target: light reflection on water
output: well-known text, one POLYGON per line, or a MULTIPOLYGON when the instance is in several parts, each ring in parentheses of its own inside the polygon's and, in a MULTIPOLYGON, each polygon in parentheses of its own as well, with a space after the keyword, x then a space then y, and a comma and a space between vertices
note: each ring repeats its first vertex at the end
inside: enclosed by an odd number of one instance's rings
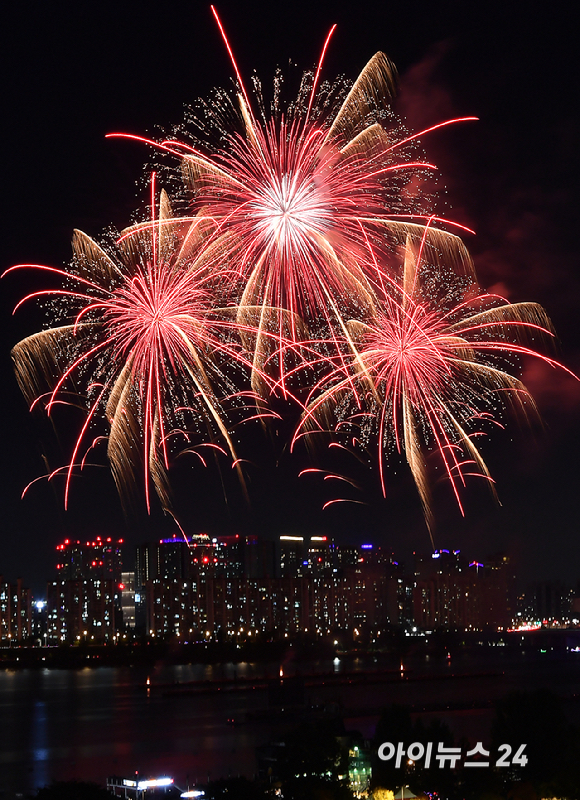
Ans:
POLYGON ((41 784, 48 783, 50 778, 46 763, 49 758, 49 744, 47 734, 47 721, 46 704, 42 699, 34 701, 31 729, 31 746, 34 762, 38 764, 36 776, 41 784))
MULTIPOLYGON (((159 691, 159 684, 173 685, 186 682, 240 678, 273 679, 279 675, 280 664, 238 664, 157 666, 153 667, 89 668, 78 670, 0 670, 0 791, 29 791, 57 779, 92 780, 102 784, 109 774, 128 775, 138 772, 143 776, 157 772, 173 775, 179 786, 242 773, 251 777, 255 771, 255 748, 276 735, 284 721, 274 715, 248 721, 246 713, 269 709, 266 689, 210 692, 176 695, 159 691), (146 677, 151 678, 152 692, 146 692, 146 677)), ((453 672, 480 673, 456 680, 439 677, 451 674, 445 660, 405 659, 405 674, 422 680, 401 680, 399 661, 342 658, 324 662, 299 663, 287 658, 283 665, 285 676, 310 673, 335 674, 355 670, 391 670, 396 681, 363 685, 307 686, 306 699, 310 704, 334 704, 345 709, 348 729, 357 728, 370 737, 380 709, 393 703, 424 705, 435 702, 453 703, 477 697, 492 701, 512 690, 558 685, 568 696, 580 692, 580 668, 573 656, 557 661, 540 660, 532 666, 517 653, 483 658, 454 657, 453 672)), ((429 712, 450 722, 456 734, 487 738, 492 709, 429 712)))

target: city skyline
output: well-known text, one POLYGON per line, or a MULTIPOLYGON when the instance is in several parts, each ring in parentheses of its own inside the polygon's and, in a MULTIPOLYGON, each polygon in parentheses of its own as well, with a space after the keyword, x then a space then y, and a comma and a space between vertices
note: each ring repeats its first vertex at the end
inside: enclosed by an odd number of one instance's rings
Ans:
MULTIPOLYGON (((530 18, 514 53, 500 52, 498 64, 490 65, 490 88, 481 87, 483 54, 468 51, 480 21, 496 46, 508 44, 517 22, 504 10, 505 31, 477 18, 477 12, 444 15, 431 31, 432 17, 419 22, 417 39, 411 43, 398 36, 395 21, 406 21, 401 10, 386 34, 387 13, 372 9, 364 27, 359 19, 351 30, 344 10, 317 9, 306 32, 291 26, 285 33, 272 16, 259 17, 257 5, 255 15, 223 8, 222 15, 245 75, 255 67, 266 86, 277 64, 292 56, 300 71, 314 63, 329 27, 337 19, 339 26, 325 65, 326 78, 343 72, 352 79, 378 48, 392 56, 402 75, 399 108, 413 131, 457 113, 480 116, 474 128, 424 138, 425 151, 439 164, 455 217, 478 230, 479 236, 466 242, 474 256, 481 283, 487 288, 500 284, 511 299, 540 301, 552 317, 563 344, 562 361, 578 371, 578 339, 574 318, 579 276, 573 272, 573 237, 563 222, 574 219, 574 190, 563 166, 572 156, 570 141, 574 118, 555 79, 566 57, 546 38, 547 67, 536 79, 547 88, 543 98, 548 111, 531 129, 533 92, 527 84, 534 46, 543 40, 539 19, 530 18), (279 38, 268 36, 269 25, 279 38)), ((93 83, 100 110, 61 84, 67 64, 49 59, 44 87, 26 73, 17 57, 12 99, 16 114, 24 97, 32 98, 24 117, 27 134, 12 146, 22 183, 14 182, 17 234, 7 241, 5 268, 19 262, 59 263, 68 260, 70 232, 77 226, 95 236, 111 222, 121 227, 143 199, 143 191, 134 187, 147 154, 136 145, 102 140, 103 134, 120 129, 140 133, 181 121, 181 104, 207 94, 213 85, 228 85, 231 68, 208 9, 190 12, 204 35, 204 46, 189 65, 180 54, 181 71, 165 97, 158 84, 151 97, 146 78, 130 70, 134 51, 123 55, 125 74, 119 82, 134 80, 134 105, 112 95, 114 64, 99 72, 66 38, 67 25, 55 32, 64 52, 78 60, 77 85, 93 83), (45 176, 37 166, 46 154, 45 176), (41 135, 43 120, 52 120, 41 135)), ((573 494, 578 475, 572 452, 579 428, 578 392, 572 381, 527 367, 528 379, 549 427, 547 434, 534 433, 535 443, 514 425, 490 451, 503 508, 477 495, 468 504, 465 522, 445 499, 438 502, 436 547, 458 546, 480 552, 488 540, 495 551, 507 541, 531 574, 541 568, 572 573, 578 560, 577 517, 573 494)), ((61 492, 36 483, 23 502, 16 499, 24 486, 43 472, 38 440, 45 446, 52 433, 26 412, 5 356, 3 377, 8 418, 14 423, 6 436, 3 489, 5 507, 4 574, 15 578, 25 554, 37 576, 52 546, 65 534, 125 534, 136 544, 158 528, 171 529, 171 522, 145 516, 142 510, 126 525, 109 481, 93 475, 73 487, 73 509, 64 515, 61 492)), ((362 499, 370 505, 321 513, 320 495, 296 480, 297 464, 284 463, 277 482, 260 476, 253 510, 249 514, 234 495, 230 512, 214 487, 207 493, 213 507, 188 509, 187 529, 213 527, 212 533, 228 533, 241 524, 245 533, 261 533, 269 523, 273 533, 329 533, 344 538, 380 537, 382 546, 397 550, 429 541, 406 469, 391 484, 386 504, 372 490, 362 499)), ((3 279, 4 313, 2 327, 5 354, 20 337, 37 330, 40 314, 30 310, 10 319, 9 312, 35 279, 3 279)), ((26 49, 40 75, 43 39, 39 28, 26 49)), ((116 35, 126 32, 129 20, 122 17, 116 35)), ((66 21, 73 33, 84 19, 66 21)), ((296 23, 296 15, 286 11, 286 20, 296 23)))
POLYGON ((281 536, 278 541, 260 541, 255 537, 234 536, 214 537, 198 533, 186 541, 181 535, 145 543, 130 552, 124 541, 98 537, 88 541, 66 539, 56 546, 55 561, 44 592, 34 597, 22 578, 15 583, 0 575, 0 639, 11 646, 76 644, 81 640, 95 644, 130 642, 143 637, 189 644, 217 641, 271 641, 305 635, 319 639, 337 638, 334 646, 388 647, 385 637, 428 636, 435 631, 480 632, 492 637, 497 633, 552 628, 578 628, 580 580, 571 587, 560 580, 541 580, 525 585, 518 574, 518 565, 505 553, 488 554, 478 561, 468 559, 459 549, 413 553, 409 563, 403 563, 396 553, 373 544, 341 545, 325 536, 281 536))
POLYGON ((77 643, 82 637, 95 644, 142 636, 181 641, 206 641, 231 636, 281 638, 309 633, 313 637, 337 636, 344 642, 381 646, 380 635, 443 630, 499 632, 531 625, 578 626, 576 592, 559 581, 543 581, 524 588, 517 582, 517 567, 506 554, 490 554, 482 561, 468 561, 459 550, 414 553, 410 565, 397 561, 394 553, 368 543, 359 546, 339 545, 325 537, 282 536, 278 542, 259 542, 256 537, 194 535, 188 542, 177 536, 137 546, 134 559, 123 548, 124 540, 100 539, 84 542, 66 539, 56 547, 57 561, 42 598, 32 596, 23 579, 14 584, 1 577, 1 639, 14 645, 77 643))

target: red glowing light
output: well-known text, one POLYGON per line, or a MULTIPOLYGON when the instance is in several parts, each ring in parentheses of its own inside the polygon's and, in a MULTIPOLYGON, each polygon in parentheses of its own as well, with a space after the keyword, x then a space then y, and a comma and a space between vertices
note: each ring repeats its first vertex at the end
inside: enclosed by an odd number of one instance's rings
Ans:
POLYGON ((340 405, 342 415, 335 432, 344 431, 354 449, 369 442, 371 429, 378 442, 378 469, 382 491, 386 497, 385 450, 391 447, 406 457, 420 496, 428 526, 432 524, 423 440, 437 453, 462 515, 460 491, 469 475, 483 477, 493 490, 493 480, 474 441, 496 423, 495 410, 506 407, 526 417, 535 407, 522 383, 499 360, 521 355, 534 356, 555 367, 558 363, 528 347, 527 341, 553 338, 551 324, 542 308, 532 303, 509 304, 497 296, 475 291, 473 284, 458 303, 456 297, 461 291, 459 277, 443 280, 436 301, 431 303, 425 282, 432 280, 432 268, 422 263, 430 229, 426 228, 419 244, 407 239, 401 286, 389 285, 382 303, 365 322, 351 322, 343 346, 345 354, 332 372, 325 374, 312 392, 296 440, 305 432, 322 430, 321 420, 332 415, 340 405), (343 411, 350 401, 350 413, 343 411))
MULTIPOLYGON (((534 405, 516 375, 512 375, 505 358, 535 355, 552 367, 557 363, 530 348, 529 341, 553 336, 544 310, 532 303, 511 304, 476 289, 473 266, 462 241, 433 224, 462 226, 430 214, 418 187, 435 168, 415 148, 417 137, 468 117, 437 123, 419 134, 399 135, 386 106, 395 88, 395 70, 386 55, 376 53, 352 86, 320 84, 322 66, 334 27, 326 38, 314 73, 305 77, 300 97, 285 109, 276 106, 269 115, 259 96, 255 113, 221 20, 211 7, 236 74, 241 125, 216 135, 208 121, 205 142, 155 141, 127 135, 178 159, 190 205, 178 217, 152 174, 149 218, 125 230, 109 253, 79 230, 73 235, 74 262, 68 270, 33 264, 19 264, 59 276, 68 288, 34 292, 20 301, 49 294, 61 299, 55 326, 20 341, 13 351, 19 383, 32 408, 41 403, 49 416, 56 403, 71 403, 78 384, 86 414, 66 465, 47 477, 65 476, 64 503, 66 509, 72 476, 85 467, 88 454, 106 439, 108 459, 121 497, 128 496, 141 476, 148 510, 152 485, 165 508, 169 508, 169 466, 173 454, 193 455, 197 464, 208 465, 201 453, 228 457, 243 482, 242 465, 232 438, 227 402, 235 406, 237 423, 242 402, 252 408, 248 420, 281 418, 273 409, 282 397, 302 413, 290 445, 326 432, 336 439, 331 446, 353 451, 375 447, 380 487, 386 496, 386 467, 389 456, 406 458, 430 526, 431 522, 427 457, 433 454, 462 512, 461 493, 468 477, 475 475, 494 485, 476 442, 496 422, 497 409, 507 405, 525 416, 534 405), (91 434, 98 418, 107 429, 104 437, 91 434), (51 391, 38 397, 38 387, 47 384, 51 391)), ((299 474, 324 474, 323 481, 355 483, 337 474, 309 467, 299 474)), ((206 116, 223 124, 227 116, 221 107, 206 116)), ((356 500, 340 498, 327 501, 322 508, 356 500)))
MULTIPOLYGON (((230 274, 205 256, 207 232, 200 220, 174 218, 166 194, 162 193, 157 217, 155 176, 152 178, 152 220, 126 230, 118 243, 119 253, 115 260, 80 230, 74 233, 73 248, 78 262, 69 271, 37 265, 24 265, 53 272, 83 287, 83 293, 55 290, 51 294, 65 296, 64 312, 70 316, 73 303, 72 324, 58 327, 58 335, 49 329, 20 342, 13 350, 14 359, 26 361, 20 384, 32 407, 42 401, 49 415, 55 403, 69 402, 70 385, 83 370, 91 375, 88 392, 92 392, 92 402, 67 467, 54 471, 49 477, 65 472, 65 508, 73 472, 84 467, 86 455, 103 437, 84 442, 95 418, 105 413, 110 429, 107 453, 119 491, 124 498, 133 482, 140 464, 135 459, 135 444, 141 447, 146 504, 148 509, 151 481, 164 505, 169 505, 165 475, 169 462, 170 445, 176 430, 184 431, 188 417, 204 417, 225 443, 221 451, 237 458, 215 389, 225 378, 216 365, 217 352, 229 363, 252 367, 230 335, 241 327, 234 317, 216 313, 216 300, 225 296, 233 280, 230 274), (55 347, 55 334, 59 342, 69 338, 71 358, 48 395, 36 398, 34 385, 28 382, 33 373, 42 373, 47 362, 43 354, 55 347), (85 457, 79 457, 83 444, 86 448, 85 457)), ((211 441, 206 447, 219 447, 211 441)), ((43 295, 43 290, 28 297, 43 295)))

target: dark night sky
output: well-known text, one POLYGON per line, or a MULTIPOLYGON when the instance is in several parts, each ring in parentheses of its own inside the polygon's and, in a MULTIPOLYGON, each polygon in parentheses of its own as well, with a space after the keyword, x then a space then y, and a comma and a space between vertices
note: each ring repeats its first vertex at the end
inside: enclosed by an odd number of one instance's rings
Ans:
MULTIPOLYGON (((344 74, 353 79, 375 51, 384 50, 397 63, 401 78, 397 108, 414 130, 453 116, 478 115, 480 122, 439 132, 423 140, 425 151, 441 170, 453 218, 477 230, 467 241, 483 287, 499 287, 512 300, 534 300, 546 306, 561 339, 560 359, 580 374, 580 337, 576 309, 580 292, 577 237, 580 124, 576 43, 565 3, 553 3, 542 12, 518 3, 367 3, 294 2, 281 5, 242 1, 218 5, 243 74, 249 76, 254 67, 264 82, 291 58, 303 69, 313 66, 330 25, 339 23, 325 62, 324 77, 344 74)), ((154 127, 181 121, 184 104, 230 82, 231 66, 207 4, 196 1, 149 5, 138 3, 14 3, 3 20, 3 162, 2 267, 24 262, 60 265, 69 260, 71 231, 75 226, 98 238, 108 224, 124 227, 143 202, 143 189, 136 185, 149 154, 137 144, 103 139, 109 131, 155 134, 154 127)), ((513 553, 524 577, 560 577, 573 583, 580 579, 580 544, 578 516, 580 389, 564 374, 529 366, 524 377, 535 393, 546 427, 531 433, 513 425, 488 452, 502 507, 478 496, 469 499, 466 520, 443 498, 438 504, 437 546, 459 547, 475 558, 504 548, 513 553)), ((161 529, 159 517, 140 514, 125 522, 105 472, 89 474, 75 485, 72 512, 63 513, 60 489, 38 482, 21 502, 21 488, 44 471, 41 454, 52 432, 28 415, 12 374, 9 351, 18 340, 41 326, 43 316, 31 308, 10 317, 15 302, 41 283, 33 273, 12 275, 1 281, 2 505, 0 573, 12 580, 20 574, 38 592, 53 571, 55 545, 66 535, 117 533, 135 544, 161 529)), ((300 528, 373 539, 403 554, 410 546, 427 550, 429 543, 409 475, 398 476, 386 504, 369 491, 369 504, 320 513, 313 497, 292 480, 294 467, 286 463, 278 473, 285 481, 256 477, 260 499, 251 515, 242 515, 236 501, 209 507, 197 475, 194 509, 185 521, 189 531, 211 528, 257 530, 275 534, 300 528)))

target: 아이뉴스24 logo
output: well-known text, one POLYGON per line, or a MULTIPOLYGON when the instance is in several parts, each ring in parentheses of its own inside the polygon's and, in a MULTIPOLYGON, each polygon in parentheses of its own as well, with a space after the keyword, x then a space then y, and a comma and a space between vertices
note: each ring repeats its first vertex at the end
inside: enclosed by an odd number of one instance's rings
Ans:
POLYGON ((404 758, 407 763, 415 764, 419 761, 426 770, 432 766, 440 768, 455 768, 461 761, 464 767, 480 768, 493 766, 498 767, 525 766, 528 760, 525 754, 526 744, 522 744, 514 750, 510 744, 503 744, 499 746, 495 757, 490 760, 490 751, 486 750, 481 742, 477 742, 474 748, 466 752, 463 758, 462 747, 449 747, 440 742, 435 744, 431 742, 424 744, 420 742, 414 742, 405 749, 405 744, 401 742, 396 744, 389 742, 383 742, 378 749, 378 758, 384 761, 395 759, 395 768, 401 768, 404 758))

